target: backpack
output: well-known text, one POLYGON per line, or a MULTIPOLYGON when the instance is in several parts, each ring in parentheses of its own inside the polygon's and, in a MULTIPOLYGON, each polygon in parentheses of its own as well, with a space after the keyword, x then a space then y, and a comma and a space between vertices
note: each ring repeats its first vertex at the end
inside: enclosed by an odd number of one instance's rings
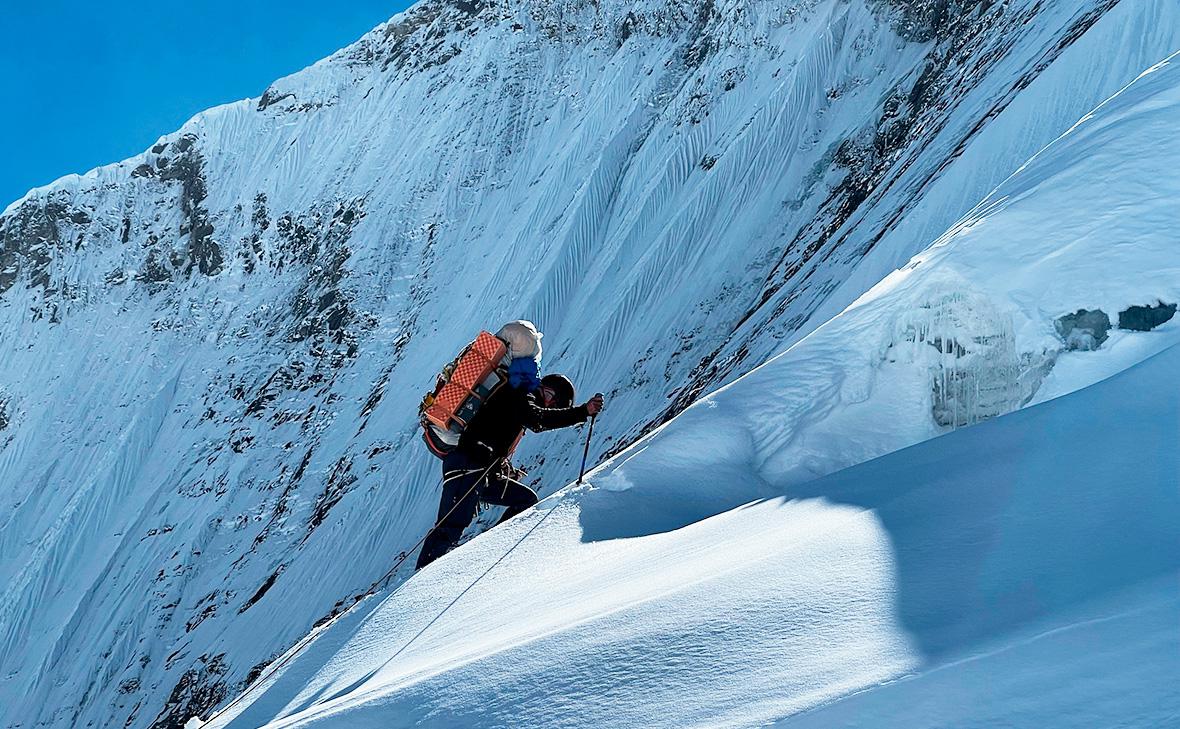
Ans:
POLYGON ((507 370, 511 357, 507 343, 486 331, 481 331, 477 338, 438 374, 434 390, 425 395, 419 409, 424 441, 432 454, 442 459, 455 449, 464 430, 484 402, 508 380, 507 370))

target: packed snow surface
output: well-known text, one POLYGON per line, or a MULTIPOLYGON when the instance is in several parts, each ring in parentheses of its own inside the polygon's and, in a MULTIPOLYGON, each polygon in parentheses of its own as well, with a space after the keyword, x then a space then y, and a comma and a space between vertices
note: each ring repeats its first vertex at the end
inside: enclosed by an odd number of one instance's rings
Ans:
POLYGON ((319 635, 211 724, 218 727, 573 726, 857 726, 1166 725, 1180 717, 1180 398, 1180 320, 1107 337, 1097 350, 1064 350, 1057 319, 1080 308, 1117 312, 1180 298, 1180 254, 1176 248, 1179 139, 1169 132, 1180 109, 1180 64, 1170 60, 1154 66, 1024 165, 930 248, 785 353, 701 401, 573 486, 438 561, 383 599, 370 599, 319 635), (939 436, 934 413, 975 425, 939 436), (1023 409, 1051 374, 1057 397, 1023 409))
MULTIPOLYGON (((338 625, 294 660, 290 669, 260 689, 228 727, 551 726, 669 726, 753 725, 796 714, 781 726, 1163 726, 1180 715, 1180 530, 1180 451, 1180 390, 1169 386, 1180 374, 1180 347, 1173 348, 1086 390, 903 450, 671 531, 660 509, 639 507, 596 485, 610 470, 546 500, 534 511, 477 539, 412 579, 367 615, 338 625)), ((675 478, 683 465, 653 457, 675 478)), ((721 484, 742 474, 718 473, 721 484)))

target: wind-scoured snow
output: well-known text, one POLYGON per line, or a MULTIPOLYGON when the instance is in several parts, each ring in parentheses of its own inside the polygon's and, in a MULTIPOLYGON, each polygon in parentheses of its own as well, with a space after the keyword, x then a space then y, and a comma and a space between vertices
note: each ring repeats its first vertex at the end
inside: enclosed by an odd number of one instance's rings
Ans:
POLYGON ((430 566, 381 602, 374 598, 325 632, 210 724, 217 727, 576 726, 857 726, 1166 725, 1180 713, 1180 529, 1180 388, 1180 320, 1110 337, 1095 351, 1066 351, 1056 321, 1079 308, 1119 311, 1180 296, 1180 256, 1176 248, 1179 141, 1167 132, 1180 109, 1180 64, 1171 59, 1154 66, 1029 161, 927 250, 786 352, 695 405, 591 474, 586 485, 572 486, 430 566), (969 427, 938 437, 932 416, 953 383, 969 427), (1055 398, 1019 412, 1048 372, 1057 373, 1055 398))
MULTIPOLYGON (((174 727, 226 703, 321 620, 363 594, 434 521, 438 466, 416 440, 416 406, 436 371, 481 328, 530 317, 546 332, 545 370, 570 373, 583 395, 604 390, 609 408, 596 427, 591 462, 611 456, 683 411, 680 423, 642 446, 682 457, 691 480, 646 480, 653 467, 630 457, 595 486, 660 503, 668 530, 938 434, 1070 391, 1130 366, 1167 345, 1175 321, 1146 332, 1117 329, 1120 307, 1176 304, 1172 251, 1161 243, 1120 273, 1129 246, 1114 238, 1100 260, 1074 256, 1059 281, 1028 274, 1019 294, 1020 267, 974 271, 982 257, 943 261, 937 247, 917 269, 897 275, 811 340, 804 337, 935 240, 1029 158, 1141 72, 1180 47, 1178 6, 1165 0, 968 3, 953 16, 925 15, 905 0, 488 4, 426 0, 329 58, 247 100, 205 112, 137 157, 34 190, 0 214, 0 725, 174 727), (714 421, 687 406, 801 341, 777 366, 754 374, 779 401, 727 389, 714 399, 714 421), (1094 323, 1098 307, 1112 322, 1107 332, 1094 323)), ((962 225, 1000 228, 1017 243, 988 249, 1051 273, 1066 235, 1015 219, 1042 212, 995 196, 962 225)), ((581 431, 530 436, 519 453, 543 495, 577 475, 581 431)), ((1126 194, 1112 205, 1068 208, 1110 234, 1146 236, 1175 226, 1171 213, 1126 194), (1124 209, 1139 216, 1142 228, 1112 228, 1124 209)), ((1102 167, 1063 162, 1065 173, 1130 184, 1102 167)), ((1166 176, 1137 182, 1144 201, 1175 192, 1166 176)), ((1173 140, 1164 134, 1138 144, 1166 161, 1173 140)), ((1143 174, 1158 170, 1140 153, 1127 163, 1143 174)), ((893 635, 868 625, 865 640, 893 635)))

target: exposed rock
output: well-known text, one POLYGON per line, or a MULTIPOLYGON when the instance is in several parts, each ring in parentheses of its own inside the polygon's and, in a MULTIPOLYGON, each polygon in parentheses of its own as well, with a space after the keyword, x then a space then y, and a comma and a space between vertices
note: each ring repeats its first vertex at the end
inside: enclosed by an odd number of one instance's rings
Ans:
POLYGON ((1076 312, 1059 317, 1055 322, 1056 330, 1065 342, 1067 349, 1088 351, 1096 349, 1108 338, 1108 332, 1111 327, 1111 323, 1107 314, 1100 310, 1089 310, 1081 309, 1076 312))
POLYGON ((133 678, 122 681, 117 690, 121 694, 130 694, 139 690, 140 686, 140 680, 133 678))
POLYGON ((159 250, 153 249, 149 251, 146 259, 135 276, 135 280, 149 285, 149 291, 159 290, 165 284, 170 283, 173 279, 171 262, 168 255, 159 250))
POLYGON ((161 169, 160 179, 164 181, 179 181, 182 186, 180 204, 186 220, 179 233, 189 235, 187 251, 188 259, 184 267, 184 274, 189 274, 194 266, 203 274, 211 276, 219 272, 224 264, 220 246, 211 238, 214 230, 209 220, 208 211, 201 205, 207 196, 206 181, 204 175, 204 158, 195 147, 195 136, 186 134, 172 144, 172 151, 178 155, 161 169))
POLYGON ((28 285, 33 288, 48 289, 50 280, 50 266, 53 260, 53 252, 61 249, 63 240, 62 229, 72 225, 73 213, 63 201, 64 195, 56 194, 46 198, 31 199, 20 205, 15 214, 0 219, 0 295, 8 290, 23 271, 28 276, 28 285))
POLYGON ((279 657, 275 655, 251 667, 247 674, 244 685, 248 686, 254 682, 262 673, 264 669, 279 657))
POLYGON ((954 31, 956 23, 979 12, 985 12, 992 4, 992 0, 872 0, 874 6, 887 8, 895 14, 894 28, 899 35, 908 40, 915 42, 926 42, 936 38, 945 38, 954 31))
POLYGON ((688 33, 689 44, 684 53, 683 59, 686 67, 692 69, 700 67, 718 48, 718 41, 708 30, 711 23, 720 18, 719 12, 715 6, 713 0, 704 0, 697 10, 694 22, 688 33))
MULTIPOLYGON (((280 565, 278 569, 270 575, 252 596, 243 605, 238 611, 238 614, 243 613, 259 601, 271 588, 285 569, 285 565, 280 565)), ((248 683, 252 679, 246 679, 248 683)))
MULTIPOLYGON (((382 32, 356 43, 349 56, 349 61, 356 64, 379 65, 382 70, 409 71, 420 71, 445 64, 460 54, 463 49, 452 40, 469 34, 477 28, 477 19, 496 13, 496 6, 483 0, 425 0, 414 5, 395 21, 387 24, 382 32)), ((269 105, 288 95, 276 92, 269 105)))
POLYGON ((284 321, 295 321, 295 326, 287 331, 290 341, 311 340, 317 350, 327 343, 344 345, 348 356, 355 352, 356 331, 350 328, 356 323, 365 331, 375 323, 360 315, 352 308, 353 295, 341 286, 347 276, 347 263, 353 252, 347 244, 355 227, 364 218, 364 200, 358 199, 336 205, 330 216, 317 209, 300 216, 284 215, 275 222, 280 241, 274 264, 281 270, 284 264, 298 264, 310 266, 310 274, 292 300, 292 317, 284 317, 284 321))
POLYGON ((228 687, 223 677, 229 669, 224 660, 224 652, 211 658, 203 656, 199 659, 203 666, 185 671, 173 689, 165 706, 151 726, 151 729, 182 729, 190 717, 203 715, 225 699, 228 693, 228 687))
POLYGON ((620 47, 635 33, 638 25, 638 20, 633 11, 629 11, 619 25, 616 31, 617 45, 620 47))
POLYGON ((322 524, 328 513, 343 497, 358 480, 356 475, 352 473, 352 457, 344 456, 333 466, 323 490, 317 497, 309 523, 307 531, 308 535, 322 524))
POLYGON ((1136 331, 1149 331, 1172 319, 1177 309, 1177 304, 1167 304, 1160 302, 1153 306, 1132 306, 1118 314, 1118 329, 1136 331))
POLYGON ((271 88, 267 88, 260 98, 256 107, 258 111, 262 111, 284 99, 289 98, 294 98, 294 93, 281 93, 271 88))
POLYGON ((249 235, 243 238, 238 255, 242 261, 244 272, 253 273, 257 265, 264 259, 265 253, 263 238, 271 223, 267 206, 267 196, 263 193, 259 193, 254 197, 251 219, 251 230, 249 235))

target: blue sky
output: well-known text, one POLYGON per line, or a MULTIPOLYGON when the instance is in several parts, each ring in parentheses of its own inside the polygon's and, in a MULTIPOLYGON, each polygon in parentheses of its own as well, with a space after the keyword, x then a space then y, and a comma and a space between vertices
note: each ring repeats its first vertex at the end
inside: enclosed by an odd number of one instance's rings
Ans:
POLYGON ((30 189, 70 173, 78 173, 140 153, 162 135, 174 131, 195 113, 214 105, 260 94, 271 81, 300 69, 344 46, 412 3, 407 0, 349 0, 329 3, 300 0, 196 0, 191 2, 120 0, 110 3, 44 0, 7 3, 3 12, 4 42, 0 44, 0 81, 4 89, 0 131, 0 210, 30 189))

